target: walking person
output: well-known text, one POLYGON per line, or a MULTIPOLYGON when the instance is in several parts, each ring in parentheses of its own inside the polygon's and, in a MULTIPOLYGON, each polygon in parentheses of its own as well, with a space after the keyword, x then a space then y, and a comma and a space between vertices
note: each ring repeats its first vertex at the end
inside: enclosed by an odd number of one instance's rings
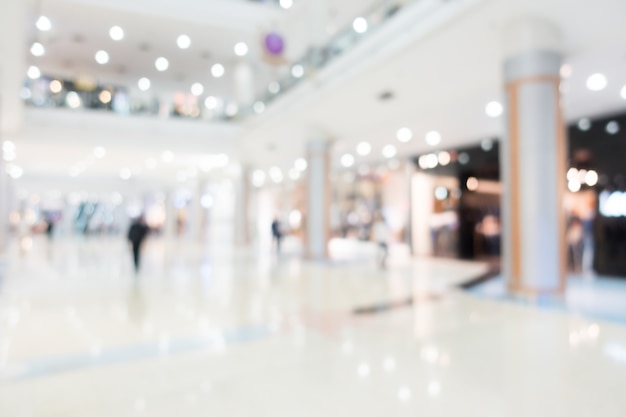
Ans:
POLYGON ((132 221, 131 225, 129 229, 127 237, 132 246, 134 266, 135 272, 138 273, 140 265, 140 258, 141 248, 142 244, 146 237, 149 231, 149 228, 146 224, 142 215, 132 221))
POLYGON ((283 236, 282 233, 280 221, 276 218, 275 217, 271 225, 271 229, 273 240, 275 241, 276 249, 276 253, 280 255, 281 245, 281 241, 283 236))

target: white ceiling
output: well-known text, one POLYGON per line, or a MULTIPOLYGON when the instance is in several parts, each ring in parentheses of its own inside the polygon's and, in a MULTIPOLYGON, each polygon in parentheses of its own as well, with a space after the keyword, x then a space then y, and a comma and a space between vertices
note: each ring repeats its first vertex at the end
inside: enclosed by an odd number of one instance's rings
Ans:
MULTIPOLYGON (((27 125, 18 147, 19 161, 27 171, 40 177, 51 171, 62 177, 69 166, 89 156, 94 147, 106 143, 108 157, 87 169, 96 180, 117 175, 122 166, 140 170, 147 159, 156 158, 166 149, 173 149, 180 157, 172 170, 162 167, 154 172, 171 179, 197 154, 228 153, 232 159, 241 156, 246 163, 265 169, 275 164, 287 169, 297 157, 303 156, 305 140, 322 135, 335 140, 335 155, 354 151, 356 144, 365 139, 373 144, 373 154, 362 162, 381 160, 380 151, 388 142, 397 145, 402 155, 416 154, 430 149, 423 141, 425 132, 435 129, 443 134, 442 148, 476 142, 487 136, 501 135, 503 119, 488 119, 483 110, 488 101, 501 99, 501 37, 509 20, 527 14, 538 15, 553 21, 563 31, 565 60, 573 69, 562 104, 568 119, 626 109, 626 102, 619 97, 619 89, 626 84, 626 2, 619 0, 572 1, 568 0, 475 0, 476 5, 424 36, 420 36, 379 58, 354 63, 354 72, 343 69, 333 75, 342 82, 323 85, 314 77, 304 87, 273 104, 263 116, 225 133, 207 123, 196 121, 194 128, 155 120, 142 120, 135 125, 113 115, 109 121, 115 127, 77 141, 87 130, 49 125, 39 120, 27 125), (604 72, 610 84, 603 92, 593 93, 584 88, 586 77, 595 72, 604 72), (396 129, 406 126, 414 131, 414 140, 408 144, 400 144, 395 138, 396 129), (377 95, 386 90, 394 91, 395 99, 381 103, 377 95), (180 136, 164 127, 182 128, 180 136), (65 155, 43 161, 41 155, 65 155)), ((314 0, 301 0, 289 11, 245 1, 201 0, 168 1, 162 0, 43 0, 42 11, 53 20, 54 30, 42 38, 49 51, 43 59, 28 58, 42 67, 75 74, 88 72, 111 82, 133 82, 146 75, 167 89, 187 89, 192 82, 205 80, 205 85, 216 94, 232 94, 232 79, 213 80, 207 75, 210 64, 218 60, 228 67, 234 64, 233 44, 243 39, 252 49, 250 55, 261 90, 277 73, 261 62, 258 39, 263 30, 278 28, 294 38, 291 52, 304 49, 311 31, 306 20, 314 0), (108 29, 115 23, 126 29, 126 40, 117 44, 108 37, 108 29), (159 75, 152 64, 157 55, 170 57, 171 70, 159 75), (108 49, 112 63, 99 67, 92 58, 96 49, 108 49), (192 48, 181 52, 175 45, 176 35, 186 32, 192 39, 192 48), (71 40, 77 32, 86 39, 79 45, 71 40), (151 45, 146 53, 138 50, 142 42, 151 45), (202 51, 210 51, 210 59, 201 58, 202 51)), ((348 24, 368 4, 355 0, 329 0, 328 37, 334 27, 348 24)), ((75 125, 76 116, 68 112, 67 126, 75 125)), ((143 170, 142 176, 158 176, 143 170)))
POLYGON ((621 87, 626 84, 626 25, 622 22, 626 12, 626 2, 619 0, 580 1, 560 0, 486 0, 427 36, 412 43, 381 62, 363 68, 340 84, 324 90, 302 106, 281 107, 278 115, 268 111, 267 118, 256 124, 246 139, 246 146, 260 166, 267 167, 272 163, 287 167, 298 156, 304 154, 304 142, 321 129, 328 137, 338 141, 335 147, 337 158, 344 152, 354 152, 357 143, 364 140, 374 144, 372 156, 363 160, 381 160, 380 151, 385 144, 391 143, 398 146, 400 154, 418 154, 432 149, 424 142, 425 133, 433 129, 442 133, 441 149, 479 141, 486 136, 502 135, 503 118, 493 119, 486 116, 484 109, 489 100, 502 100, 503 83, 501 75, 502 55, 501 39, 508 22, 517 17, 527 15, 541 16, 555 23, 562 31, 564 40, 563 49, 565 61, 573 67, 573 76, 567 81, 568 91, 563 94, 563 108, 568 119, 606 112, 626 110, 626 102, 619 95, 621 87), (587 76, 599 71, 607 75, 609 84, 606 90, 594 94, 585 87, 587 76), (407 126, 414 131, 414 139, 408 144, 400 144, 395 138, 396 129, 407 126), (395 100, 380 102, 377 95, 388 90, 395 92, 395 100))

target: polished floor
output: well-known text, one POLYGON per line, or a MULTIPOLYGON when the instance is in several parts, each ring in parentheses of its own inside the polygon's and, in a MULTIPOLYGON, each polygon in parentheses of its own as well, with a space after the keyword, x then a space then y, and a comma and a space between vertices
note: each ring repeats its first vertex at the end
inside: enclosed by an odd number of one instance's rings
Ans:
POLYGON ((42 417, 211 416, 240 417, 425 416, 590 417, 626 415, 626 326, 562 311, 548 310, 481 297, 458 290, 455 285, 485 272, 486 265, 442 260, 392 259, 387 270, 378 269, 374 262, 306 263, 293 256, 275 257, 264 251, 244 251, 202 247, 186 242, 152 240, 146 245, 141 273, 133 275, 129 250, 121 238, 61 239, 51 242, 37 238, 21 247, 11 247, 0 283, 0 417, 42 417))

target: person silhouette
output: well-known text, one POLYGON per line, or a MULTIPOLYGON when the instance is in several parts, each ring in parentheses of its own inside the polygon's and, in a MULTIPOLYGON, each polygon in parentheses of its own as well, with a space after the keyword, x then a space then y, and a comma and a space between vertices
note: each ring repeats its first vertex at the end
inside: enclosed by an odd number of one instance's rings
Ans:
POLYGON ((276 245, 276 253, 278 254, 280 253, 282 236, 281 224, 277 218, 274 218, 274 219, 271 225, 272 236, 275 241, 276 245))
POLYGON ((134 263, 134 267, 136 274, 139 270, 140 264, 140 260, 141 248, 142 244, 149 232, 149 228, 146 224, 143 216, 139 216, 139 217, 133 220, 129 229, 127 237, 132 246, 133 258, 134 263))

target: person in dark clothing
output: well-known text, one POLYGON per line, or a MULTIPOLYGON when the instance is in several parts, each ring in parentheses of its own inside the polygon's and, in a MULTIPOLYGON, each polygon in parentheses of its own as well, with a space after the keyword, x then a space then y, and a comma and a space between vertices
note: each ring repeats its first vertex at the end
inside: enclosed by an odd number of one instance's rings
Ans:
POLYGON ((149 229, 144 220, 143 217, 139 217, 132 222, 128 232, 128 236, 127 237, 132 246, 134 264, 135 272, 139 272, 140 260, 140 253, 142 244, 149 231, 149 229))
POLYGON ((280 253, 281 242, 282 236, 281 226, 279 220, 276 218, 274 218, 271 227, 273 239, 275 240, 276 244, 276 253, 280 253))

